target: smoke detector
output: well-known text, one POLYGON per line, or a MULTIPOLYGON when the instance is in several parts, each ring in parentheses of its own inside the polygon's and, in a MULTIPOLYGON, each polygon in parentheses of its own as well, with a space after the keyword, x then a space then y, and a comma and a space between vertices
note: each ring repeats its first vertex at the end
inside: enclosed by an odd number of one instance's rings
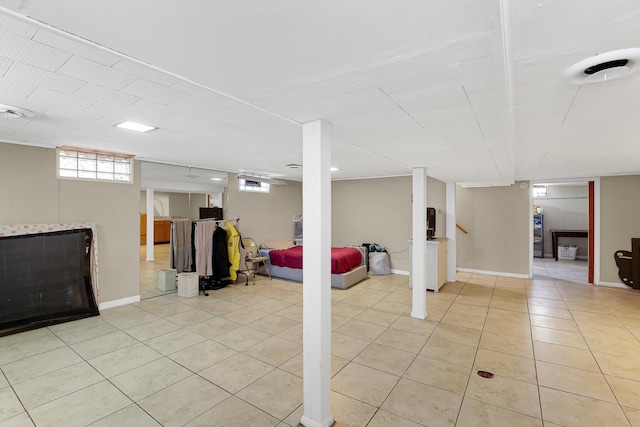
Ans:
POLYGON ((31 118, 35 114, 29 110, 22 108, 5 104, 0 104, 0 115, 4 116, 8 118, 17 118, 26 117, 31 118))
POLYGON ((568 80, 579 85, 593 83, 604 82, 619 78, 621 78, 636 72, 640 66, 640 48, 629 48, 606 52, 590 57, 578 62, 567 69, 564 73, 564 77, 568 80))

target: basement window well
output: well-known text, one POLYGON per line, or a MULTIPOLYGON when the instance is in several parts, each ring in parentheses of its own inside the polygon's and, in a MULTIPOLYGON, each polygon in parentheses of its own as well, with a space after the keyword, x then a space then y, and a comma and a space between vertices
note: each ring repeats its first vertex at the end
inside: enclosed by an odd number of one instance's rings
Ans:
POLYGON ((87 150, 71 147, 61 147, 57 149, 58 173, 58 178, 63 179, 92 180, 110 182, 133 183, 133 156, 124 154, 87 150))

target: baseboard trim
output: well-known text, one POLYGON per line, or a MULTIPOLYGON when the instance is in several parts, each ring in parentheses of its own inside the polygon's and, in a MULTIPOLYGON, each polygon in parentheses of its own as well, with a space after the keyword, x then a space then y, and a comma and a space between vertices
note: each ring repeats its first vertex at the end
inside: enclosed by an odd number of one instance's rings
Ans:
POLYGON ((530 279, 529 275, 504 272, 489 271, 472 269, 462 268, 457 268, 457 271, 460 272, 475 274, 489 275, 493 275, 503 277, 530 279))
POLYGON ((627 289, 632 290, 633 288, 622 283, 614 282, 604 282, 602 281, 597 284, 597 286, 611 287, 616 288, 627 289))
POLYGON ((119 306, 133 303, 138 302, 141 300, 139 295, 135 296, 122 299, 100 303, 99 306, 99 310, 107 309, 119 306))
POLYGON ((393 274, 394 274, 409 276, 411 272, 403 270, 398 270, 392 269, 389 271, 393 274))

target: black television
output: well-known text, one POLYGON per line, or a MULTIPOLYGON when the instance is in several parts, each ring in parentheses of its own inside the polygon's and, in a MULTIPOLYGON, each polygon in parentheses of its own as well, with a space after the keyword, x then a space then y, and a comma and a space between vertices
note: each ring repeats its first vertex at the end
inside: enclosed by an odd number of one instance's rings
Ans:
POLYGON ((426 211, 427 221, 426 225, 427 227, 427 240, 432 240, 435 238, 436 224, 436 209, 431 207, 427 207, 427 213, 426 211))

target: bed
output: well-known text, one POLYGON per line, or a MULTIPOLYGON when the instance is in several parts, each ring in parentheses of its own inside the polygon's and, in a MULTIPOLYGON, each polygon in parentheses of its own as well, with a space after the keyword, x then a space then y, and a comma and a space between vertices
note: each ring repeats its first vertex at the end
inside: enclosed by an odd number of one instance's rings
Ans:
MULTIPOLYGON (((331 261, 331 285, 333 288, 346 289, 367 278, 367 272, 364 260, 363 248, 349 247, 342 248, 332 248, 331 261)), ((303 278, 302 262, 303 246, 293 246, 282 249, 271 247, 267 244, 260 245, 264 247, 260 251, 261 255, 269 257, 268 267, 272 276, 301 282, 303 278)))

